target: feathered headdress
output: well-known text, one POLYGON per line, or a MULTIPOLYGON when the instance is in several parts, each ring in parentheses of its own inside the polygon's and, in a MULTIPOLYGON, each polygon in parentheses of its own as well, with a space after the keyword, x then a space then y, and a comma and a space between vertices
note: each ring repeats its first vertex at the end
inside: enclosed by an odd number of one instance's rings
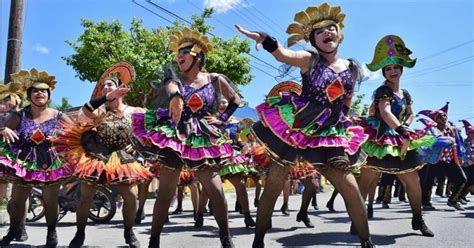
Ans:
POLYGON ((192 30, 186 26, 182 31, 178 30, 168 37, 170 40, 169 49, 175 53, 177 53, 181 49, 189 46, 193 46, 191 50, 191 56, 195 56, 201 52, 207 53, 213 49, 213 47, 210 43, 208 38, 206 35, 202 35, 198 30, 192 30))
POLYGON ((301 40, 309 41, 312 30, 329 26, 336 25, 340 34, 344 26, 343 21, 346 15, 341 12, 340 6, 336 6, 332 7, 327 3, 322 3, 319 7, 313 6, 308 7, 305 11, 301 11, 295 14, 294 23, 289 25, 286 32, 291 35, 288 39, 288 46, 292 46, 301 40))
POLYGON ((121 84, 129 84, 133 81, 135 80, 135 71, 133 66, 127 62, 118 62, 106 70, 98 80, 91 97, 91 99, 98 98, 96 97, 102 96, 102 91, 104 82, 109 78, 115 78, 119 79, 118 86, 121 84))

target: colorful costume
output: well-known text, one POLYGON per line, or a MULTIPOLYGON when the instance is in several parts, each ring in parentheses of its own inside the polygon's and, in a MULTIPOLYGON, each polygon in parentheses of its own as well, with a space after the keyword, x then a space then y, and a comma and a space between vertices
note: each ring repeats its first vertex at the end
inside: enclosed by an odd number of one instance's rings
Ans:
POLYGON ((474 132, 474 126, 470 124, 467 120, 462 120, 463 123, 465 128, 465 131, 468 137, 464 140, 465 154, 463 166, 463 169, 467 178, 467 181, 464 187, 462 195, 465 198, 469 192, 474 195, 474 140, 471 138, 474 132))
MULTIPOLYGON (((183 83, 178 78, 172 79, 179 84, 179 92, 184 101, 184 107, 180 122, 176 124, 170 119, 168 109, 148 110, 145 114, 137 113, 133 115, 133 131, 135 136, 145 142, 150 142, 153 146, 149 149, 154 149, 157 156, 157 161, 163 166, 171 168, 180 168, 185 165, 191 170, 197 170, 211 167, 216 169, 225 164, 231 159, 233 152, 230 139, 221 132, 216 125, 211 125, 203 118, 210 113, 214 113, 217 100, 217 91, 223 87, 219 81, 219 76, 209 74, 208 83, 198 89, 188 84, 183 83)), ((194 56, 202 51, 205 53, 211 50, 212 46, 208 42, 208 37, 184 27, 183 32, 179 31, 170 36, 170 49, 177 53, 179 49, 192 46, 191 53, 194 56)))
MULTIPOLYGON (((138 161, 138 157, 131 152, 129 145, 139 143, 134 138, 131 130, 133 107, 127 106, 123 111, 123 115, 116 114, 111 111, 104 111, 92 122, 79 123, 75 125, 65 125, 65 129, 61 131, 60 135, 54 139, 56 149, 68 162, 76 164, 76 168, 73 175, 94 185, 107 185, 119 183, 125 183, 130 184, 149 180, 153 175, 138 161)), ((97 85, 91 98, 93 99, 103 95, 101 91, 106 78, 116 73, 120 74, 120 79, 122 83, 128 83, 134 79, 134 70, 132 66, 126 63, 122 62, 113 66, 106 71, 99 80, 97 85)), ((134 146, 135 149, 139 149, 139 146, 134 146)))
MULTIPOLYGON (((431 194, 434 183, 434 178, 438 177, 447 176, 449 181, 453 184, 453 190, 451 195, 448 200, 448 205, 452 206, 459 210, 463 210, 462 206, 458 203, 462 194, 463 187, 467 180, 462 169, 459 157, 460 157, 462 145, 458 145, 463 142, 456 127, 450 127, 447 122, 445 128, 441 128, 436 124, 429 130, 432 137, 437 139, 436 146, 434 146, 430 149, 425 149, 424 152, 425 160, 429 161, 425 169, 420 172, 420 181, 422 189, 422 203, 425 209, 433 209, 431 202, 431 194)), ((449 102, 440 109, 435 111, 427 110, 420 111, 417 115, 422 114, 428 117, 433 121, 436 122, 440 115, 447 115, 449 102)))
MULTIPOLYGON (((407 90, 403 90, 403 97, 400 97, 393 93, 392 89, 385 84, 376 89, 373 95, 373 102, 370 108, 369 117, 364 119, 358 119, 357 123, 363 127, 365 131, 369 136, 369 140, 362 147, 369 157, 365 166, 377 171, 389 174, 401 174, 417 170, 424 166, 417 151, 423 146, 431 146, 435 140, 433 137, 426 135, 422 129, 417 131, 406 128, 405 138, 394 129, 390 128, 382 119, 380 115, 378 105, 380 100, 389 100, 392 114, 403 124, 407 118, 408 110, 413 101, 407 90), (404 143, 404 139, 410 139, 407 153, 403 156, 401 151, 404 143)), ((410 68, 414 66, 416 59, 411 59, 408 55, 412 53, 405 45, 402 39, 395 35, 389 35, 382 38, 378 43, 375 50, 375 54, 372 63, 367 65, 370 70, 375 71, 391 64, 396 64, 401 66, 405 66, 410 68)))
MULTIPOLYGON (((64 163, 58 156, 52 145, 50 140, 59 129, 61 129, 60 121, 62 113, 60 112, 54 117, 41 123, 36 123, 32 118, 30 108, 26 107, 16 114, 14 117, 18 123, 14 130, 20 139, 9 145, 4 140, 0 140, 0 164, 4 169, 4 176, 14 183, 37 186, 47 184, 58 183, 72 175, 73 164, 64 163)), ((44 89, 50 92, 54 87, 56 83, 55 77, 50 75, 44 71, 40 72, 34 68, 29 71, 23 70, 17 73, 11 75, 13 81, 19 83, 26 89, 32 87, 39 89, 44 89)))

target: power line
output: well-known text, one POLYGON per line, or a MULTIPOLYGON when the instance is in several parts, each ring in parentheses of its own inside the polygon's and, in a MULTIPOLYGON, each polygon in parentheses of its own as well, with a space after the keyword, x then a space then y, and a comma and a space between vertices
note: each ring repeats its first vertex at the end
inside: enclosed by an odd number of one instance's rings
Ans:
POLYGON ((446 49, 425 57, 418 59, 418 61, 420 61, 430 59, 434 57, 438 56, 447 52, 458 48, 464 46, 473 42, 474 42, 474 39, 467 41, 462 43, 446 49))
POLYGON ((453 67, 464 63, 467 62, 474 60, 474 57, 470 57, 472 58, 465 59, 454 64, 452 64, 448 66, 443 67, 430 71, 425 72, 420 74, 406 77, 406 79, 410 79, 418 77, 431 73, 442 71, 453 67))
MULTIPOLYGON (((147 2, 169 14, 189 24, 191 24, 192 23, 174 13, 163 7, 155 3, 150 0, 147 0, 147 2)), ((268 65, 274 69, 278 71, 279 71, 278 68, 259 58, 255 56, 250 53, 248 53, 248 55, 257 60, 263 63, 268 65)), ((212 36, 218 37, 218 36, 210 32, 207 33, 212 36)), ((133 1, 135 0, 131 0, 133 1)))
POLYGON ((174 22, 166 18, 155 12, 144 6, 140 4, 134 0, 132 0, 133 3, 152 13, 162 19, 170 23, 171 24, 175 23, 174 22))
POLYGON ((427 68, 413 72, 414 73, 407 74, 407 76, 410 76, 422 73, 428 71, 436 69, 453 64, 457 63, 461 61, 467 60, 471 58, 474 58, 474 55, 471 55, 464 58, 457 60, 435 66, 427 68))

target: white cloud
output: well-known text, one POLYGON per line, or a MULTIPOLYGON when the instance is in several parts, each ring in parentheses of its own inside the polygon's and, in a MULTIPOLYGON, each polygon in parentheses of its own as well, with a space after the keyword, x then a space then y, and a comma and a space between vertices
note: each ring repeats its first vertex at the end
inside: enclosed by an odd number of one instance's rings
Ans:
POLYGON ((32 49, 37 52, 41 53, 42 54, 48 54, 50 50, 48 49, 50 48, 48 48, 43 45, 39 43, 36 43, 33 47, 32 49))
POLYGON ((245 5, 242 0, 204 0, 204 6, 209 8, 213 8, 219 13, 224 13, 234 8, 241 7, 245 7, 245 5))

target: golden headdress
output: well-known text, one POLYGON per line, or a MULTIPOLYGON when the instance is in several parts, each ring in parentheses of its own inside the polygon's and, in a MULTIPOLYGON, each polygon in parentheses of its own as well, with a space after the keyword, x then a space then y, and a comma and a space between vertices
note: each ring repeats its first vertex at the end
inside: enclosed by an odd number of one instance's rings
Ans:
POLYGON ((346 15, 341 12, 340 6, 336 6, 332 7, 327 3, 322 3, 319 7, 313 6, 308 7, 305 11, 298 12, 295 16, 294 21, 296 22, 289 25, 286 32, 291 35, 288 39, 288 46, 292 46, 297 42, 301 40, 309 41, 312 30, 329 26, 333 25, 337 26, 339 34, 344 26, 343 21, 346 15))
POLYGON ((178 53, 179 49, 193 45, 191 52, 192 57, 198 55, 201 51, 206 53, 212 50, 213 48, 209 41, 208 37, 206 35, 202 35, 199 31, 195 30, 191 30, 190 28, 186 27, 181 31, 177 30, 173 34, 169 36, 170 42, 169 48, 172 52, 178 53))
POLYGON ((10 102, 14 105, 16 105, 21 102, 21 97, 25 95, 26 90, 25 86, 22 83, 18 82, 12 82, 8 84, 0 84, 0 100, 2 100, 8 97, 10 97, 10 102))
POLYGON ((50 75, 45 71, 39 71, 35 68, 32 68, 30 71, 24 70, 11 74, 12 82, 18 82, 22 84, 26 89, 33 87, 39 89, 46 89, 50 90, 50 91, 54 89, 57 82, 55 79, 55 76, 50 75))
POLYGON ((133 66, 127 62, 121 62, 117 63, 113 65, 104 72, 97 82, 97 83, 92 94, 91 99, 102 96, 103 83, 105 82, 107 78, 111 78, 113 77, 119 79, 122 84, 128 84, 135 80, 135 70, 133 66))

